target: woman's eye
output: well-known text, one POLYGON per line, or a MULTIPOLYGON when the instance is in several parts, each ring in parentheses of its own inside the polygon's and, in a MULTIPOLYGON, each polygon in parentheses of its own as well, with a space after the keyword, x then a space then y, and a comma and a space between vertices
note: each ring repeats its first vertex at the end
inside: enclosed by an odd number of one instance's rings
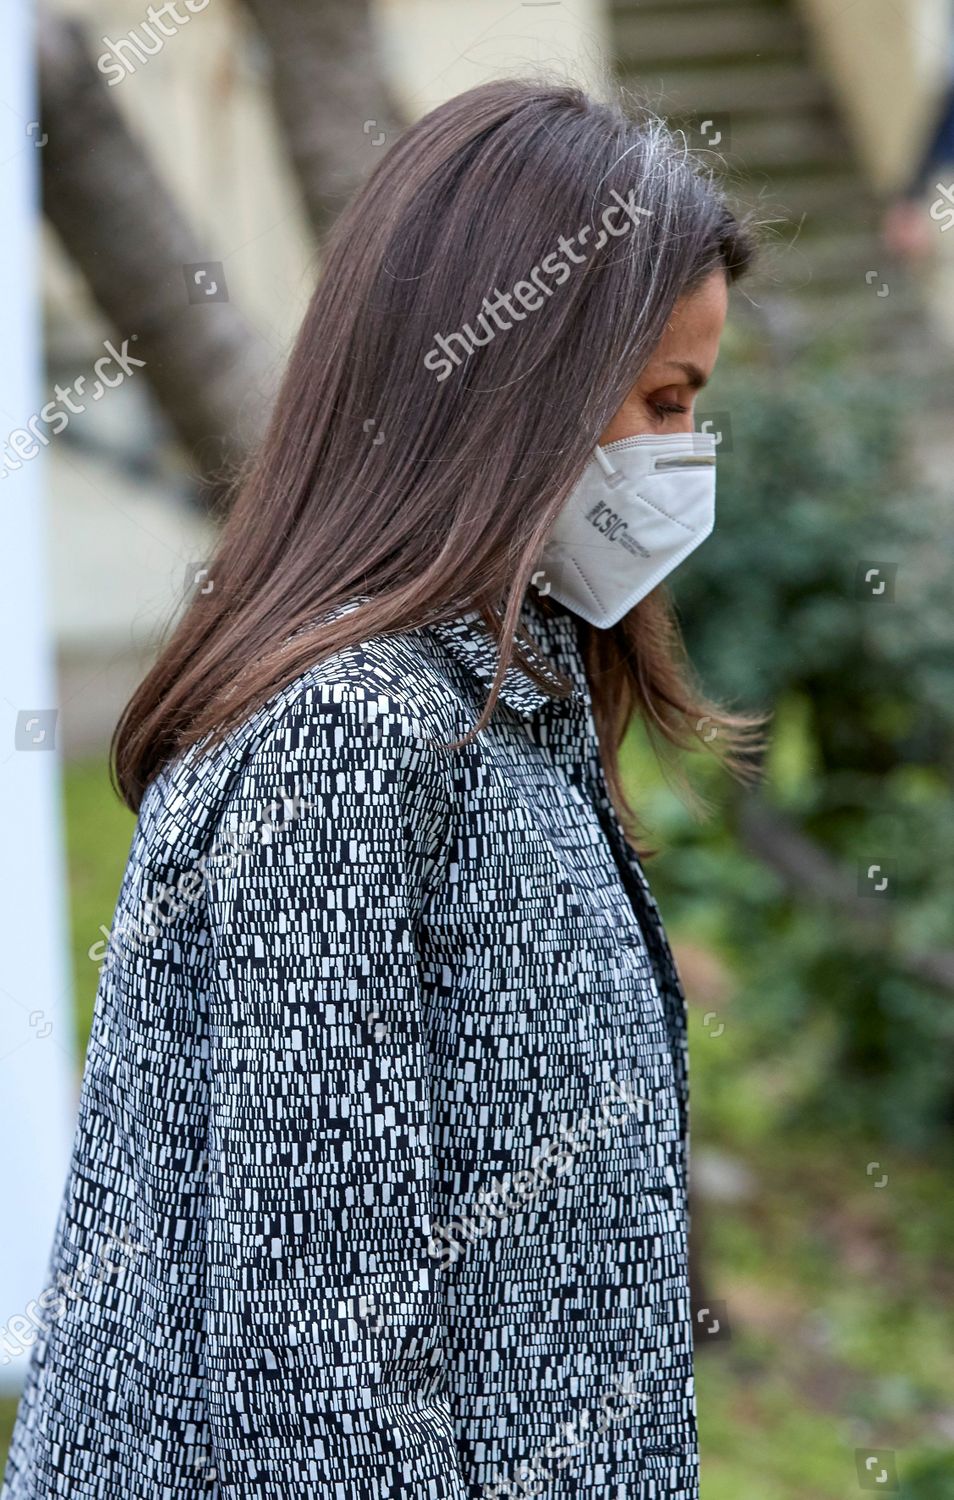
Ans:
POLYGON ((683 414, 689 409, 684 405, 673 402, 652 401, 651 404, 658 415, 662 416, 670 414, 683 414))

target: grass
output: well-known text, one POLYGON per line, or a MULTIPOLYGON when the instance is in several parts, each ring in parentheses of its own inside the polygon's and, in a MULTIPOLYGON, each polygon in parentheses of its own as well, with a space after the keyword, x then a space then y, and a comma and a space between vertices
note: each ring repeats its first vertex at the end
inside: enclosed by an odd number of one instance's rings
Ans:
MULTIPOLYGON (((893 1451, 903 1500, 947 1500, 954 1492, 954 1277, 949 1250, 954 1234, 950 1160, 929 1162, 893 1152, 883 1187, 867 1165, 879 1153, 869 1140, 819 1135, 788 1121, 785 1079, 790 1069, 823 1054, 823 1037, 780 1042, 778 1058, 767 1065, 731 1012, 732 977, 704 921, 691 933, 673 934, 691 1002, 692 1137, 694 1154, 716 1149, 746 1175, 750 1186, 733 1201, 703 1202, 693 1228, 702 1242, 706 1297, 726 1303, 730 1340, 709 1344, 697 1333, 697 1377, 703 1469, 702 1500, 845 1500, 859 1492, 856 1453, 869 1448, 893 1451), (721 1043, 702 1023, 709 1008, 729 1017, 732 1043, 721 1043)), ((69 765, 65 789, 78 1059, 85 1046, 98 972, 87 951, 112 920, 134 820, 114 799, 101 764, 69 765)), ((665 795, 642 757, 626 769, 637 774, 648 805, 665 795)), ((15 1403, 0 1400, 0 1439, 5 1453, 15 1403)))
MULTIPOLYGON (((954 1312, 951 1299, 949 1169, 894 1159, 883 1189, 866 1170, 871 1143, 766 1133, 757 1148, 727 1138, 718 1143, 744 1163, 754 1186, 749 1200, 718 1212, 707 1206, 703 1229, 709 1294, 726 1302, 732 1337, 728 1343, 698 1344, 697 1373, 705 1500, 834 1500, 857 1486, 856 1452, 864 1448, 893 1450, 903 1493, 911 1500, 936 1500, 954 1493, 954 1312)), ((699 1075, 725 1061, 703 1060, 714 1044, 699 1030, 692 1039, 696 1097, 706 1094, 699 1075)), ((694 1138, 711 1146, 720 1122, 701 1105, 694 1114, 694 1138)))
POLYGON ((5 1461, 9 1445, 16 1409, 16 1399, 3 1396, 0 1400, 0 1468, 5 1461))
POLYGON ((70 953, 75 1006, 77 1053, 81 1058, 88 1037, 99 974, 98 963, 88 955, 91 946, 104 941, 103 927, 108 931, 111 924, 136 819, 113 794, 104 764, 98 760, 67 765, 64 792, 70 911, 70 953))

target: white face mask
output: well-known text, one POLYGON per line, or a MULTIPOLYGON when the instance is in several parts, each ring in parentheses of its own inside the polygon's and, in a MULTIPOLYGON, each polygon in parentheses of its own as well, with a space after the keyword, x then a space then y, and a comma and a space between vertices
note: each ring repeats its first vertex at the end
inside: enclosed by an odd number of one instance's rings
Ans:
POLYGON ((540 557, 541 593, 548 593, 591 624, 605 629, 613 626, 712 532, 715 516, 716 435, 696 432, 661 436, 641 435, 598 447, 560 513, 540 557))

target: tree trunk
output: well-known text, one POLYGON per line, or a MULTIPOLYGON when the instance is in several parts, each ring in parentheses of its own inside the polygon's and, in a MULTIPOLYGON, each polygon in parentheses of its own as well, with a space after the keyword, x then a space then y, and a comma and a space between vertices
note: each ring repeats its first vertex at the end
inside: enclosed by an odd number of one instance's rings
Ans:
POLYGON ((245 0, 271 55, 274 105, 313 230, 320 241, 352 193, 369 174, 397 133, 397 113, 380 67, 369 0, 245 0))
POLYGON ((145 362, 141 372, 186 451, 207 503, 220 495, 232 469, 258 437, 268 402, 271 353, 231 301, 211 299, 211 285, 223 296, 214 269, 194 279, 207 253, 112 101, 75 24, 42 12, 38 24, 40 95, 44 129, 49 137, 42 152, 44 209, 121 342, 129 339, 129 354, 145 362))

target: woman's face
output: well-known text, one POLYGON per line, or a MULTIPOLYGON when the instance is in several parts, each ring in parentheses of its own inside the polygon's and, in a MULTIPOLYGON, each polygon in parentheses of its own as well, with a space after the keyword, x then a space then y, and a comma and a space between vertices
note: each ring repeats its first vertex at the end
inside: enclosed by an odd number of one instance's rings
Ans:
POLYGON ((600 435, 599 443, 604 446, 617 440, 643 434, 663 434, 692 431, 694 427, 693 409, 697 393, 707 383, 716 362, 728 304, 728 281, 723 271, 715 270, 697 289, 677 301, 670 320, 646 367, 609 424, 600 435))

